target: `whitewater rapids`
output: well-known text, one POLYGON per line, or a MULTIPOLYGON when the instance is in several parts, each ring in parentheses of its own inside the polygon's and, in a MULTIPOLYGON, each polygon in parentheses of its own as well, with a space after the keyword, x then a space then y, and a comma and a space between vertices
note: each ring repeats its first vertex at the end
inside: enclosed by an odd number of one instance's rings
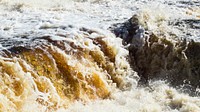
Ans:
MULTIPOLYGON (((0 84, 0 111, 5 112, 13 112, 17 111, 24 112, 49 112, 53 111, 62 112, 148 112, 200 112, 200 97, 196 94, 190 97, 188 90, 184 92, 184 85, 177 87, 172 86, 165 80, 149 80, 148 85, 138 85, 139 77, 137 72, 132 67, 130 63, 128 47, 123 45, 123 40, 115 36, 112 32, 108 30, 111 25, 118 23, 122 23, 137 13, 141 25, 150 32, 154 34, 158 37, 168 39, 172 43, 177 43, 182 39, 192 39, 198 43, 200 35, 199 27, 200 11, 200 2, 197 0, 168 0, 164 1, 160 0, 140 0, 142 1, 134 0, 62 0, 34 0, 0 0, 0 84), (189 20, 196 20, 192 24, 189 20)), ((194 92, 200 92, 198 86, 194 92)))

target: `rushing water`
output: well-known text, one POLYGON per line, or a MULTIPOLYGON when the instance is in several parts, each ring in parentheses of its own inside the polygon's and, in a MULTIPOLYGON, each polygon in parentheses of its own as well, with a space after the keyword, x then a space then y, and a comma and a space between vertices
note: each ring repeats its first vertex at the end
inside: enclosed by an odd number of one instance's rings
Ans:
POLYGON ((200 46, 199 42, 200 32, 200 2, 197 0, 130 0, 48 0, 1 0, 0 3, 0 93, 0 111, 5 112, 14 112, 12 111, 28 112, 32 111, 47 112, 55 111, 64 112, 121 112, 200 112, 199 83, 200 76, 199 61, 200 46))

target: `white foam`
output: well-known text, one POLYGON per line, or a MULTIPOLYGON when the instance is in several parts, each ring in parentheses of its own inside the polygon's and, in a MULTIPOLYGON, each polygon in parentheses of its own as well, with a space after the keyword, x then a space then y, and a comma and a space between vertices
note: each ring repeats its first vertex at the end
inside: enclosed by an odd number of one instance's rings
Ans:
POLYGON ((78 111, 85 112, 94 112, 92 111, 99 112, 108 112, 106 111, 113 112, 163 112, 198 112, 200 109, 200 99, 194 97, 194 98, 187 96, 189 95, 179 93, 173 88, 168 86, 168 85, 161 81, 157 81, 151 84, 152 88, 151 89, 145 88, 140 88, 134 89, 130 91, 123 91, 125 92, 120 91, 113 93, 113 95, 111 99, 103 100, 99 100, 85 104, 78 102, 74 103, 74 105, 70 106, 67 112, 72 112, 70 111, 76 112, 80 112, 78 111))
MULTIPOLYGON (((128 19, 134 14, 138 14, 142 23, 145 24, 148 29, 157 34, 161 34, 167 36, 171 33, 181 37, 185 35, 189 31, 191 31, 191 38, 197 38, 199 35, 199 31, 187 28, 186 26, 175 27, 168 24, 169 21, 173 21, 177 19, 198 19, 200 12, 198 7, 179 7, 178 0, 139 0, 141 1, 135 0, 92 0, 84 2, 79 2, 67 0, 1 0, 0 9, 0 38, 7 38, 24 35, 34 36, 48 34, 46 35, 64 34, 68 33, 58 27, 73 25, 77 29, 83 26, 95 30, 101 28, 102 35, 111 24, 122 22, 128 19), (168 5, 167 3, 177 4, 177 5, 168 5), (45 28, 47 29, 40 29, 45 28)), ((175 89, 160 81, 157 81, 151 85, 152 90, 145 88, 133 88, 129 91, 112 91, 112 97, 109 99, 92 101, 85 104, 85 103, 78 101, 72 105, 67 110, 60 107, 59 111, 80 112, 107 112, 105 111, 114 112, 162 112, 160 111, 169 112, 196 112, 200 111, 200 97, 193 97, 180 93, 175 89)), ((41 95, 45 99, 49 94, 40 93, 36 90, 32 92, 32 96, 27 99, 22 110, 35 110, 39 107, 41 111, 45 111, 47 107, 39 105, 35 103, 29 102, 31 98, 35 98, 35 96, 41 95)), ((124 56, 128 53, 122 49, 121 50, 122 45, 114 46, 118 54, 116 58, 116 66, 125 66, 127 62, 117 60, 125 60, 124 56)), ((34 86, 32 77, 30 77, 28 73, 20 72, 19 75, 23 76, 28 88, 28 86, 34 86)), ((37 80, 47 80, 48 83, 51 89, 51 94, 55 93, 55 89, 49 81, 43 77, 37 80)), ((4 95, 0 94, 1 101, 7 101, 8 99, 4 95)), ((111 34, 111 40, 106 40, 118 43, 122 41, 120 40, 113 41, 112 35, 111 34)), ((52 96, 59 102, 59 98, 56 93, 52 96)), ((91 39, 100 36, 93 33, 91 39)), ((13 63, 17 67, 21 70, 21 69, 17 63, 13 63)), ((91 44, 88 44, 90 48, 95 47, 91 44)), ((59 40, 67 40, 64 38, 59 38, 59 40)), ((88 41, 79 39, 81 42, 88 41)), ((4 104, 8 106, 13 104, 4 104)), ((54 39, 58 40, 58 38, 51 38, 54 39)), ((88 47, 87 45, 82 47, 88 47)), ((80 43, 76 43, 81 45, 80 43)), ((132 82, 136 80, 132 80, 132 82)))

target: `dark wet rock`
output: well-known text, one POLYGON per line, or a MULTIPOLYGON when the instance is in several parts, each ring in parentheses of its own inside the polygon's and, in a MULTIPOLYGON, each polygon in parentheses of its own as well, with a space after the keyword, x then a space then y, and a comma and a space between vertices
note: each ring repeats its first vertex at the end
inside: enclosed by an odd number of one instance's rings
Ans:
MULTIPOLYGON (((124 23, 115 25, 111 27, 111 31, 117 36, 125 40, 125 44, 130 44, 128 49, 129 49, 131 64, 133 69, 139 74, 141 78, 141 82, 146 83, 150 80, 159 79, 168 80, 171 84, 175 85, 190 84, 194 87, 200 86, 200 81, 199 83, 200 77, 200 42, 196 42, 192 40, 183 39, 177 40, 162 38, 152 33, 147 34, 140 24, 136 16, 134 16, 124 23), (140 35, 139 41, 137 41, 137 35, 140 35), (143 29, 143 31, 140 30, 143 29)), ((190 25, 194 24, 200 21, 186 20, 182 21, 190 25)))
POLYGON ((137 15, 134 15, 133 17, 124 23, 115 24, 111 27, 110 28, 110 29, 116 36, 121 38, 123 39, 125 44, 134 43, 133 45, 137 47, 141 46, 143 45, 143 41, 145 30, 139 23, 139 21, 137 15))

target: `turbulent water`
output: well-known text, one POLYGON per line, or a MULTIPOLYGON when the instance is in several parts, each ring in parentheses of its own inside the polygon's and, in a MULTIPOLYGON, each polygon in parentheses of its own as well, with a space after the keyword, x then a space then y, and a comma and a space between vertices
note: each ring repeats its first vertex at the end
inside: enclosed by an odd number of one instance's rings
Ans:
POLYGON ((13 112, 17 111, 24 112, 49 112, 53 111, 64 112, 131 112, 200 112, 199 82, 200 78, 200 41, 200 2, 197 0, 100 0, 39 0, 1 0, 0 3, 0 91, 0 111, 5 112, 13 112))

